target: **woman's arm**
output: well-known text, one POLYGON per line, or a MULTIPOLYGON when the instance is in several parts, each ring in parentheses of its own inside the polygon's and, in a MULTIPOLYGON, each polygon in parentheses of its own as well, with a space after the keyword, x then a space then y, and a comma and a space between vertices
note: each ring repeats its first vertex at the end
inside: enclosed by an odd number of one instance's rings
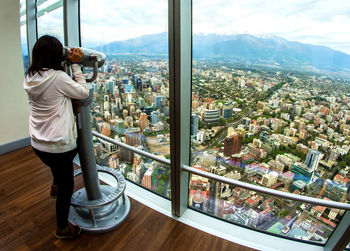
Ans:
POLYGON ((79 48, 72 48, 68 55, 68 58, 71 63, 73 63, 71 66, 73 74, 75 81, 72 80, 67 74, 63 73, 58 76, 60 83, 58 85, 59 90, 65 95, 71 98, 76 99, 83 99, 88 97, 89 93, 89 88, 84 77, 82 72, 80 66, 75 64, 80 62, 84 54, 79 48))
POLYGON ((79 65, 74 65, 73 63, 72 67, 73 75, 76 81, 75 81, 64 72, 60 72, 56 78, 58 90, 66 96, 73 99, 84 99, 88 97, 89 95, 89 86, 88 86, 84 77, 82 73, 79 65))

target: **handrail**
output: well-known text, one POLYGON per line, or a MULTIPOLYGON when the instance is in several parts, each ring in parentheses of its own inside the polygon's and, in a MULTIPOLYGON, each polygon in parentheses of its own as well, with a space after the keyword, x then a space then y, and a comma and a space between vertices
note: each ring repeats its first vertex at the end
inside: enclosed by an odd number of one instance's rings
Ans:
POLYGON ((182 170, 204 177, 224 183, 232 185, 262 193, 283 198, 313 204, 333 208, 341 209, 350 211, 350 204, 320 199, 315 198, 286 192, 284 192, 272 189, 251 184, 232 179, 227 178, 211 173, 200 170, 189 166, 183 165, 182 170))
MULTIPOLYGON (((341 209, 350 211, 350 204, 326 200, 285 192, 280 191, 247 183, 232 179, 227 178, 211 173, 200 170, 189 166, 183 165, 181 170, 214 180, 224 183, 247 189, 258 192, 287 199, 318 205, 333 208, 341 209)), ((159 162, 165 164, 170 165, 170 160, 162 158, 150 153, 136 148, 121 142, 119 142, 104 135, 93 131, 92 132, 93 135, 100 138, 141 155, 159 162)))
POLYGON ((92 135, 105 140, 109 142, 136 153, 164 164, 169 165, 171 164, 170 160, 166 159, 160 157, 145 151, 139 149, 131 146, 127 144, 120 142, 119 142, 104 135, 96 132, 97 131, 92 131, 92 135))

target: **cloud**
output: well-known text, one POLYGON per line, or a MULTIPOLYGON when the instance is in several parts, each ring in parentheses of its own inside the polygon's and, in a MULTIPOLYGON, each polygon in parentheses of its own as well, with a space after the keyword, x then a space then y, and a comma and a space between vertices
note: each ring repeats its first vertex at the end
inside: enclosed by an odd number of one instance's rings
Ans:
POLYGON ((196 33, 247 33, 258 35, 268 34, 273 35, 280 36, 286 39, 291 40, 319 45, 324 45, 350 54, 350 35, 345 34, 350 24, 350 1, 335 0, 331 1, 323 0, 265 0, 225 1, 193 0, 193 31, 196 33))
MULTIPOLYGON (((255 35, 263 35, 268 34, 282 37, 289 40, 327 46, 350 54, 350 34, 347 30, 350 25, 350 1, 343 0, 243 0, 193 0, 193 33, 247 33, 255 35)), ((97 2, 93 0, 81 0, 81 29, 83 45, 98 45, 119 40, 125 40, 143 35, 164 32, 168 31, 168 0, 128 0, 103 0, 97 2)), ((62 15, 48 13, 50 17, 45 18, 46 22, 38 22, 45 29, 63 36, 63 29, 58 27, 61 23, 62 15)))

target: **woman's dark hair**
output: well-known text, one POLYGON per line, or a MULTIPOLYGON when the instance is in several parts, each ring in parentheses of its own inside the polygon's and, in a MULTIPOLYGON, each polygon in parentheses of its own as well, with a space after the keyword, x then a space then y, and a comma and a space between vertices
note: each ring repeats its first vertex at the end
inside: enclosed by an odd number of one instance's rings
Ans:
POLYGON ((33 75, 41 70, 51 69, 58 70, 63 70, 62 64, 63 50, 63 46, 60 41, 56 38, 48 35, 44 35, 37 40, 33 48, 32 55, 32 62, 26 74, 31 76, 33 75))

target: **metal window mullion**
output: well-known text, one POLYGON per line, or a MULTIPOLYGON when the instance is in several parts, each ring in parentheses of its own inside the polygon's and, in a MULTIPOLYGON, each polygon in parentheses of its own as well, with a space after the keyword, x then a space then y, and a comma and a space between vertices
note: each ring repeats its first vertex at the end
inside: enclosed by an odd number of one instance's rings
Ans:
POLYGON ((344 250, 347 245, 349 244, 350 240, 350 211, 346 211, 341 220, 337 226, 328 240, 324 248, 325 251, 335 251, 344 250))
POLYGON ((42 16, 46 13, 49 13, 63 6, 63 1, 61 0, 37 12, 37 18, 41 17, 42 16))
POLYGON ((37 28, 36 9, 36 0, 26 0, 26 13, 27 33, 27 38, 28 52, 28 56, 29 64, 31 63, 32 51, 32 49, 37 39, 37 28))
POLYGON ((70 46, 77 47, 80 45, 79 36, 79 14, 78 16, 79 10, 79 1, 77 0, 65 0, 63 1, 63 5, 64 31, 64 40, 65 46, 70 46))
POLYGON ((171 188, 172 214, 180 217, 187 208, 188 194, 188 173, 181 170, 181 165, 189 165, 190 149, 190 132, 191 86, 191 64, 192 60, 191 53, 191 28, 191 12, 192 2, 187 0, 169 0, 169 52, 169 78, 170 86, 169 90, 170 102, 170 128, 171 162, 171 188))

